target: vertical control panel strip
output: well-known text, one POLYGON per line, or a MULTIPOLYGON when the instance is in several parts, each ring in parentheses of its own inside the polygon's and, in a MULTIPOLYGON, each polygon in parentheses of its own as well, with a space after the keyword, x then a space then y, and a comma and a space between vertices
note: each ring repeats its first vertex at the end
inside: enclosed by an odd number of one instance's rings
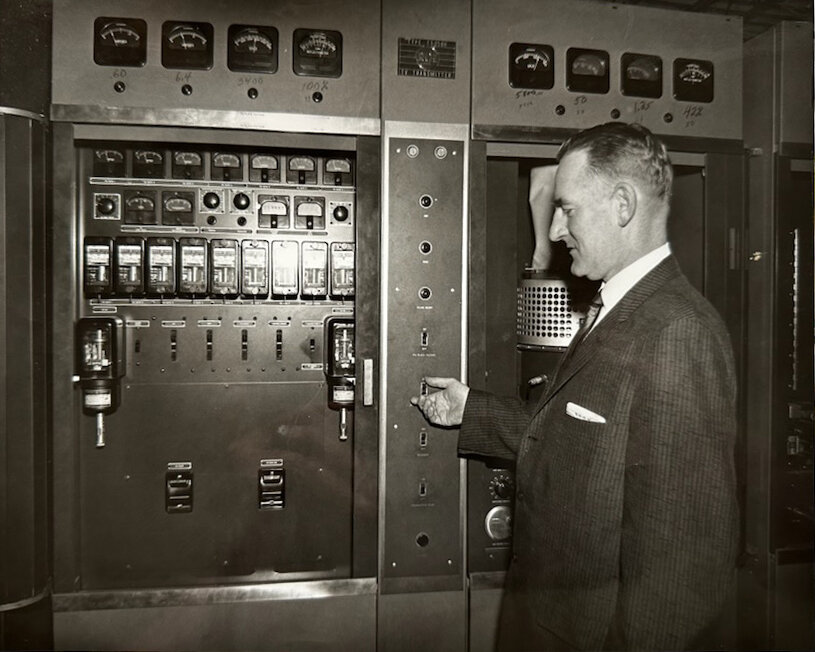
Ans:
POLYGON ((386 126, 385 154, 382 291, 382 355, 383 365, 380 472, 380 562, 383 592, 455 590, 463 584, 464 551, 463 465, 457 456, 457 431, 432 427, 409 401, 412 395, 435 391, 424 382, 425 376, 446 376, 466 379, 466 361, 467 141, 466 126, 424 125, 393 123, 386 126))

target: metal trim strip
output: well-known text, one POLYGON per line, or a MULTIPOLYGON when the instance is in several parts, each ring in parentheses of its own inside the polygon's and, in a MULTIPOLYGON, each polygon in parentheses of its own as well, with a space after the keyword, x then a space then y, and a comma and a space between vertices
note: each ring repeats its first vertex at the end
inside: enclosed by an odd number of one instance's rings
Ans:
POLYGON ((203 605, 240 602, 254 602, 284 600, 305 600, 375 594, 377 589, 376 578, 352 579, 228 586, 197 588, 182 588, 102 591, 88 591, 53 595, 53 612, 65 612, 133 608, 203 605))
POLYGON ((27 110, 10 107, 0 106, 0 115, 8 115, 27 118, 43 123, 47 122, 47 118, 42 114, 38 114, 27 110))
POLYGON ((0 604, 0 613, 12 611, 26 607, 27 607, 47 597, 51 591, 50 585, 44 588, 34 596, 12 602, 0 604))
MULTIPOLYGON (((577 131, 576 129, 530 127, 474 124, 472 128, 472 140, 503 141, 525 143, 558 144, 577 131)), ((744 140, 725 139, 685 136, 675 136, 656 133, 669 149, 705 153, 744 153, 744 140)))
POLYGON ((232 129, 253 129, 284 132, 313 133, 328 133, 378 136, 380 132, 380 120, 376 118, 363 118, 307 115, 288 113, 210 110, 134 108, 83 106, 55 104, 51 108, 51 120, 60 122, 126 124, 204 127, 224 127, 232 129))

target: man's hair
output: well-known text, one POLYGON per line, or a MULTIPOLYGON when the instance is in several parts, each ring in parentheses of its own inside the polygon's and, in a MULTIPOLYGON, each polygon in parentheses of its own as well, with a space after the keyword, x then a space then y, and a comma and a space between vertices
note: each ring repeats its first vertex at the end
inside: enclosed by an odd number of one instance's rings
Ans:
POLYGON ((579 132, 573 135, 562 144, 557 156, 559 162, 567 153, 582 150, 586 152, 589 171, 593 174, 612 182, 621 178, 629 178, 639 181, 651 189, 655 197, 663 200, 666 204, 670 202, 673 177, 673 170, 665 145, 643 125, 618 122, 608 122, 579 132))

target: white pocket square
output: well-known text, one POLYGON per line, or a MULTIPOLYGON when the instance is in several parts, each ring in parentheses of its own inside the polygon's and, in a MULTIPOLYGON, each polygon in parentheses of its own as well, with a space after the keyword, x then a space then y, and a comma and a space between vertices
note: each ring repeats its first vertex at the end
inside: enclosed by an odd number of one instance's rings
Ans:
POLYGON ((566 414, 574 418, 595 423, 606 423, 606 419, 601 415, 595 413, 577 404, 570 402, 568 402, 566 406, 566 414))

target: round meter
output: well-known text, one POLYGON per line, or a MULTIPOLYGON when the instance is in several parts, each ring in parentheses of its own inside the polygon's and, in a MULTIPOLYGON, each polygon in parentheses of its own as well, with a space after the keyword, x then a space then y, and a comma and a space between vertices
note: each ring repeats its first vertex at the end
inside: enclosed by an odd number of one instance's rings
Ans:
POLYGON ((236 24, 229 27, 228 38, 227 64, 229 69, 235 71, 246 72, 276 73, 278 65, 278 32, 275 27, 267 26, 253 26, 236 24))
POLYGON ((145 20, 129 18, 116 18, 100 17, 94 21, 94 62, 99 65, 131 67, 137 67, 145 65, 146 59, 146 42, 147 28, 145 20))
POLYGON ((631 53, 624 53, 621 59, 621 91, 623 95, 639 97, 657 98, 662 96, 662 60, 659 56, 631 53))
POLYGON ((590 93, 607 93, 609 89, 609 56, 606 51, 575 48, 568 48, 567 53, 567 87, 571 92, 590 93))
POLYGON ((213 58, 213 27, 210 23, 166 21, 162 27, 162 64, 165 68, 198 69, 206 70, 212 68, 213 58))
POLYGON ((140 149, 133 152, 133 176, 139 178, 159 178, 163 176, 164 170, 164 156, 162 152, 155 150, 140 149))
POLYGON ((294 31, 293 44, 293 70, 295 74, 303 76, 338 77, 342 74, 342 35, 339 31, 326 30, 298 29, 294 31))
POLYGON ((514 88, 543 89, 552 89, 554 82, 554 50, 550 45, 522 43, 512 43, 509 49, 509 85, 514 88))

